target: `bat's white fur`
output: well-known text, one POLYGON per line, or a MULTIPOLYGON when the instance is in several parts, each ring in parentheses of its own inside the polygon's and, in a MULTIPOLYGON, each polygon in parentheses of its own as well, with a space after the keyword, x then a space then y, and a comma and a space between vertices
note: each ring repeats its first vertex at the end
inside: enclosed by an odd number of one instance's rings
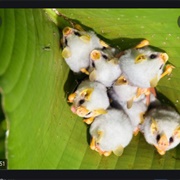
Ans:
POLYGON ((80 33, 80 35, 86 35, 90 36, 90 41, 88 42, 84 42, 84 41, 80 39, 81 38, 73 33, 69 35, 66 37, 67 41, 67 46, 71 54, 72 55, 68 58, 65 58, 65 60, 68 65, 73 72, 80 72, 81 68, 86 68, 88 67, 90 62, 89 57, 90 52, 94 49, 97 48, 102 48, 102 45, 100 44, 100 40, 94 32, 92 31, 87 32, 83 31, 79 31, 75 29, 72 30, 80 33))
POLYGON ((92 88, 94 89, 91 95, 91 96, 90 100, 84 102, 83 105, 84 106, 89 110, 91 111, 99 109, 106 109, 108 108, 110 103, 109 104, 109 99, 107 95, 107 91, 106 87, 102 84, 98 82, 92 82, 88 80, 84 80, 86 81, 82 81, 75 92, 76 94, 76 96, 73 102, 73 105, 76 109, 79 105, 79 101, 82 99, 81 95, 80 95, 83 90, 88 88, 92 88))
MULTIPOLYGON (((136 97, 137 92, 138 88, 138 87, 130 85, 131 84, 127 84, 117 85, 113 84, 112 89, 113 90, 112 93, 114 92, 115 93, 114 96, 116 96, 116 100, 118 100, 118 102, 126 102, 130 100, 134 97, 136 97)), ((144 95, 143 95, 139 96, 140 97, 134 99, 134 101, 138 101, 142 99, 143 97, 144 99, 144 95)))
POLYGON ((133 85, 136 86, 144 88, 146 88, 150 87, 150 82, 156 75, 159 81, 160 77, 161 73, 162 75, 164 64, 165 64, 162 60, 159 55, 161 54, 160 52, 156 52, 152 50, 152 49, 148 47, 145 47, 141 49, 134 49, 136 48, 126 50, 124 55, 123 55, 119 58, 120 62, 120 65, 122 72, 127 80, 133 85), (136 64, 135 63, 135 58, 142 53, 146 58, 147 59, 143 61, 136 64), (153 54, 158 56, 154 59, 150 59, 150 55, 152 55, 153 54), (161 66, 161 70, 160 68, 161 66))
POLYGON ((111 109, 109 109, 107 113, 107 114, 102 115, 95 118, 94 122, 91 124, 90 131, 91 136, 95 138, 97 141, 98 137, 98 131, 102 131, 103 134, 101 138, 98 142, 99 144, 98 143, 99 148, 103 151, 111 151, 115 150, 118 146, 126 147, 130 142, 132 138, 133 134, 132 126, 128 117, 124 112, 123 110, 111 109))
POLYGON ((113 59, 114 58, 118 63, 118 58, 117 60, 112 54, 111 51, 105 52, 107 51, 99 50, 99 51, 101 54, 101 56, 99 60, 94 60, 96 61, 91 60, 90 65, 91 65, 90 67, 92 68, 92 61, 94 62, 95 66, 95 68, 93 68, 96 75, 95 80, 96 81, 103 83, 106 87, 110 87, 113 83, 121 74, 121 70, 119 64, 111 61, 109 61, 113 59), (104 58, 103 55, 106 55, 107 57, 107 59, 104 58))
POLYGON ((180 142, 180 138, 173 136, 173 134, 175 129, 179 126, 180 126, 180 115, 172 108, 168 106, 163 106, 161 105, 150 110, 147 114, 143 125, 141 130, 143 133, 146 140, 149 144, 157 146, 158 145, 157 142, 156 138, 158 134, 160 134, 164 133, 166 136, 168 140, 169 140, 172 135, 174 140, 173 142, 169 144, 168 148, 165 150, 167 151, 177 146, 180 142), (150 128, 152 121, 151 117, 152 118, 157 122, 157 132, 154 134, 151 133, 150 128))

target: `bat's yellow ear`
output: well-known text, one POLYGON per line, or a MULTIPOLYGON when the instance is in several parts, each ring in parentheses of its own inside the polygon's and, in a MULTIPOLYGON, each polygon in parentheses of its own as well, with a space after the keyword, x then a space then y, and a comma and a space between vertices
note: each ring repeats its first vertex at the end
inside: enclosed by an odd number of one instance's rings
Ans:
POLYGON ((94 117, 89 117, 91 118, 86 118, 82 121, 85 122, 86 124, 90 124, 94 121, 94 117))
POLYGON ((136 44, 135 48, 141 48, 146 46, 149 45, 149 41, 148 40, 145 40, 141 41, 137 46, 136 44))
POLYGON ((150 129, 152 134, 153 134, 157 131, 158 127, 157 126, 157 122, 153 119, 155 118, 151 118, 152 123, 151 124, 150 129))
POLYGON ((85 97, 85 100, 90 100, 92 93, 94 89, 92 88, 87 88, 82 91, 81 92, 81 96, 85 97))
POLYGON ((135 58, 135 59, 134 63, 137 64, 147 59, 145 56, 146 55, 141 54, 139 55, 135 58))
POLYGON ((69 48, 67 47, 65 47, 62 52, 62 57, 65 59, 71 57, 71 52, 69 48))
POLYGON ((95 150, 96 147, 95 146, 96 142, 94 137, 93 136, 90 144, 90 148, 93 150, 95 150))
POLYGON ((134 97, 132 98, 131 99, 127 101, 127 107, 129 110, 132 106, 134 101, 134 97))
POLYGON ((108 62, 115 65, 119 64, 119 60, 117 58, 113 58, 108 61, 108 62))
POLYGON ((143 124, 144 122, 144 120, 145 112, 141 112, 139 116, 140 118, 140 124, 143 124))
POLYGON ((102 114, 106 114, 108 112, 104 109, 96 109, 98 110, 94 110, 94 116, 97 116, 102 114))
POLYGON ((97 142, 100 141, 104 133, 102 132, 104 131, 98 130, 97 133, 98 135, 97 142))
POLYGON ((81 25, 77 24, 76 25, 75 23, 74 28, 80 31, 84 31, 84 30, 81 25))
POLYGON ((100 51, 96 50, 93 50, 90 54, 90 58, 95 61, 95 60, 99 60, 101 58, 101 54, 100 51))
POLYGON ((100 43, 103 47, 108 48, 110 46, 102 40, 100 40, 100 43))
POLYGON ((68 102, 72 103, 74 100, 76 96, 76 93, 73 93, 69 95, 68 98, 68 102))
POLYGON ((159 79, 158 80, 158 76, 156 76, 150 80, 150 86, 152 87, 156 87, 158 83, 159 79))
POLYGON ((124 150, 123 146, 119 145, 121 146, 118 146, 114 151, 113 149, 113 153, 117 156, 121 156, 122 155, 124 150))
POLYGON ((72 33, 72 28, 68 27, 65 27, 62 32, 63 32, 63 35, 67 35, 72 33))
POLYGON ((128 83, 124 76, 121 76, 116 80, 115 85, 124 85, 128 84, 128 83))
POLYGON ((96 79, 96 71, 94 70, 90 73, 89 77, 90 81, 95 81, 96 79))
POLYGON ((80 38, 83 42, 88 43, 90 42, 91 38, 90 36, 85 34, 85 35, 80 36, 80 38))
POLYGON ((89 71, 87 70, 85 69, 87 68, 81 68, 80 70, 81 72, 87 74, 85 75, 89 75, 89 71))
POLYGON ((107 157, 108 156, 113 152, 111 151, 106 151, 106 153, 105 151, 103 155, 107 157))
POLYGON ((180 126, 178 126, 174 131, 174 135, 178 137, 179 139, 180 137, 180 126))

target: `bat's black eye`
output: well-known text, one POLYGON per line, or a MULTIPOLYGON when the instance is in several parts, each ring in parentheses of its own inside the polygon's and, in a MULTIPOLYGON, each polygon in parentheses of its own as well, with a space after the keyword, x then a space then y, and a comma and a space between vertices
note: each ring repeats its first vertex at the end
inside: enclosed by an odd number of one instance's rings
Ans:
POLYGON ((92 63, 92 67, 95 68, 95 64, 93 60, 92 63))
POLYGON ((66 37, 65 40, 65 46, 69 45, 68 44, 66 37))
POLYGON ((80 105, 84 103, 86 101, 83 99, 82 98, 79 102, 80 105))
POLYGON ((150 57, 150 59, 155 59, 157 56, 158 55, 152 54, 148 57, 150 57))
POLYGON ((169 143, 172 143, 174 141, 173 137, 170 137, 169 139, 169 143))
POLYGON ((81 36, 79 32, 75 32, 73 33, 77 36, 81 36))
POLYGON ((160 139, 160 136, 159 133, 156 137, 157 143, 160 139))
POLYGON ((108 59, 107 55, 103 54, 102 56, 104 59, 108 59))
POLYGON ((98 142, 96 142, 96 145, 99 146, 101 144, 98 142))
POLYGON ((86 116, 90 115, 91 113, 91 111, 87 113, 86 116))

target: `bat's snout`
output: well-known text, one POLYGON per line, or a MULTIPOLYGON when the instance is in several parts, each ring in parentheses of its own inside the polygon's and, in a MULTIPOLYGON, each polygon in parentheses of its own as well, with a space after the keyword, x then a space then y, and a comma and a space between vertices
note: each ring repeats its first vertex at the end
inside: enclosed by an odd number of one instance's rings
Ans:
POLYGON ((75 114, 76 114, 76 110, 75 106, 71 106, 71 111, 75 114))
POLYGON ((158 142, 158 146, 156 147, 159 153, 159 154, 164 155, 169 145, 169 142, 165 134, 161 135, 161 136, 158 142))
POLYGON ((88 110, 84 107, 82 106, 80 106, 78 107, 76 112, 78 116, 83 117, 84 117, 88 114, 89 110, 88 110))

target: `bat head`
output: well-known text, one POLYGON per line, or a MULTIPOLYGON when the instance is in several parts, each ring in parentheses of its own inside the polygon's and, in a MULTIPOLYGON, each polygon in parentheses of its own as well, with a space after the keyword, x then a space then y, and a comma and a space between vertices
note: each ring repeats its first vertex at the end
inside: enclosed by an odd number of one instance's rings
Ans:
POLYGON ((68 102, 73 103, 72 108, 71 106, 71 110, 74 114, 75 113, 81 117, 85 117, 86 114, 90 114, 89 110, 85 107, 86 102, 91 100, 91 96, 93 92, 94 89, 92 88, 88 88, 84 89, 80 91, 76 91, 76 92, 69 95, 68 98, 68 102))
POLYGON ((138 71, 141 70, 146 74, 143 75, 149 76, 149 80, 151 87, 155 87, 157 84, 163 71, 164 66, 168 59, 168 55, 166 53, 158 52, 155 51, 148 47, 142 47, 144 48, 136 49, 132 49, 131 54, 132 52, 132 65, 138 69, 138 71))
POLYGON ((80 91, 76 91, 75 93, 71 94, 70 94, 68 98, 69 102, 73 103, 73 105, 71 107, 71 111, 81 117, 87 118, 94 117, 95 117, 101 114, 105 114, 106 112, 107 111, 102 108, 98 109, 88 109, 87 106, 88 103, 91 102, 91 98, 92 94, 94 91, 94 89, 92 88, 86 88, 80 91))
POLYGON ((177 146, 180 142, 180 125, 178 122, 174 121, 160 121, 157 119, 153 119, 152 117, 151 122, 151 124, 150 129, 154 139, 154 145, 159 153, 159 154, 164 155, 166 151, 171 149, 177 146))
MULTIPOLYGON (((74 36, 81 37, 82 33, 82 32, 76 29, 69 27, 65 27, 62 32, 63 36, 62 38, 62 42, 63 46, 67 46, 68 44, 68 40, 72 37, 76 37, 74 36)), ((82 38, 84 38, 83 36, 82 38)))
POLYGON ((113 59, 115 59, 114 56, 114 50, 115 52, 114 48, 109 47, 105 47, 101 49, 95 49, 91 51, 90 56, 91 61, 95 63, 99 61, 100 61, 100 60, 105 62, 110 61, 113 59))

